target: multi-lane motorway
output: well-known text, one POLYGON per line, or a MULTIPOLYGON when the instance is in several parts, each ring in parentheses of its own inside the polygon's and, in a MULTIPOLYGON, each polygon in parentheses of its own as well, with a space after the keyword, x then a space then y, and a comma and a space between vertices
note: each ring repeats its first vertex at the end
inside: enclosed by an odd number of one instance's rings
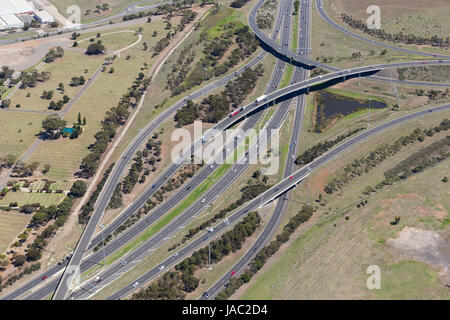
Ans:
MULTIPOLYGON (((238 71, 210 84, 204 89, 199 90, 175 104, 154 121, 145 128, 132 143, 117 164, 107 183, 110 188, 105 187, 96 206, 96 210, 90 223, 92 222, 92 228, 88 226, 81 239, 78 248, 84 247, 84 250, 79 249, 76 253, 79 260, 72 258, 71 264, 76 265, 80 265, 82 256, 84 255, 86 249, 90 249, 96 244, 101 241, 101 234, 93 239, 91 244, 89 244, 96 226, 109 200, 111 194, 115 187, 114 181, 117 182, 122 174, 126 165, 139 147, 146 138, 156 127, 158 123, 168 117, 185 104, 186 99, 194 99, 199 97, 206 93, 210 92, 244 71, 245 67, 238 71)), ((421 64, 416 62, 414 63, 400 64, 380 65, 372 67, 368 67, 356 68, 350 71, 340 71, 332 73, 314 79, 297 82, 293 85, 268 94, 267 100, 262 104, 253 103, 245 107, 245 111, 240 114, 235 118, 228 118, 215 127, 219 129, 224 129, 228 127, 244 117, 249 115, 276 100, 287 97, 296 92, 319 83, 362 73, 371 73, 386 67, 394 67, 421 64)), ((180 164, 176 164, 173 168, 169 168, 168 172, 162 175, 155 184, 155 188, 149 189, 134 203, 117 219, 104 230, 104 235, 110 233, 120 225, 133 213, 137 211, 154 192, 158 188, 178 169, 180 164)), ((20 296, 35 286, 41 283, 41 276, 39 276, 11 295, 6 296, 5 298, 12 298, 20 296)), ((128 240, 124 238, 122 242, 117 242, 117 249, 138 233, 129 232, 128 240)), ((258 57, 249 63, 248 67, 256 65, 262 58, 265 54, 261 53, 258 57)), ((61 270, 62 266, 57 266, 47 271, 47 273, 54 274, 61 270)), ((282 37, 280 49, 290 51, 282 37)), ((180 191, 185 190, 185 195, 181 194, 179 199, 183 199, 189 192, 187 186, 180 191)), ((301 23, 308 23, 309 18, 302 17, 301 23)), ((166 210, 170 209, 176 201, 169 205, 170 198, 166 210)), ((281 19, 277 19, 277 23, 276 30, 278 30, 281 19)), ((430 61, 426 64, 437 64, 442 63, 437 61, 432 62, 430 61)), ((61 293, 55 297, 60 298, 66 295, 61 293)), ((305 56, 301 56, 302 61, 308 60, 305 56)), ((150 224, 157 219, 156 218, 148 223, 150 224)), ((141 228, 145 226, 142 221, 141 228)), ((95 256, 92 254, 89 260, 95 256)), ((305 3, 306 2, 302 2, 302 8, 305 3)), ((211 172, 217 168, 213 167, 211 172)), ((115 248, 111 248, 111 253, 115 248)), ((207 167, 205 170, 208 175, 207 167)), ((281 13, 279 17, 284 16, 281 13)), ((306 29, 303 25, 302 29, 306 29)), ((162 210, 162 213, 167 212, 162 210)))

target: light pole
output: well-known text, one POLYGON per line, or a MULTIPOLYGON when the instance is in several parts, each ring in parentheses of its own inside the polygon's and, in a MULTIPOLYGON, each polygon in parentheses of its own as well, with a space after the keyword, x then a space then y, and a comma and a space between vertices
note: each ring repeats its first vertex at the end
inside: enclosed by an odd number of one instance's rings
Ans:
POLYGON ((309 206, 310 202, 309 204, 310 192, 310 180, 311 168, 309 167, 306 169, 308 170, 307 183, 307 203, 309 206))
POLYGON ((204 74, 204 81, 203 92, 203 96, 205 95, 206 87, 206 76, 207 68, 203 68, 204 74))
POLYGON ((208 270, 212 270, 211 261, 211 255, 210 240, 208 236, 209 241, 208 246, 209 250, 208 259, 208 263, 209 265, 208 270))
POLYGON ((369 99, 369 103, 368 118, 368 126, 370 126, 370 110, 371 100, 372 100, 369 96, 368 101, 369 99))
POLYGON ((106 266, 106 258, 104 244, 105 244, 103 236, 103 228, 101 232, 102 238, 102 243, 103 259, 103 264, 105 268, 106 266))

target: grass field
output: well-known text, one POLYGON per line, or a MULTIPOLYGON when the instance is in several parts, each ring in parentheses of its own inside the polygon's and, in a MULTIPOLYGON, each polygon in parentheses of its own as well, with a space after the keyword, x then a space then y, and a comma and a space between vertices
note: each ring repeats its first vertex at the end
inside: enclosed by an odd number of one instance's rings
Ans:
POLYGON ((87 80, 95 71, 102 62, 105 57, 90 57, 85 55, 84 52, 78 50, 66 49, 63 58, 56 60, 51 63, 45 63, 39 71, 51 72, 50 80, 42 83, 38 82, 35 88, 20 89, 15 93, 11 99, 11 107, 15 107, 17 104, 21 104, 21 109, 29 110, 52 111, 47 109, 51 100, 55 101, 56 102, 62 99, 65 94, 71 99, 81 87, 70 87, 72 77, 84 76, 87 80), (50 100, 42 99, 41 96, 44 91, 50 91, 54 91, 53 98, 50 100), (64 93, 57 90, 59 83, 64 83, 64 93))
POLYGON ((35 139, 35 135, 40 132, 42 120, 46 117, 45 115, 26 113, 0 111, 0 128, 2 128, 2 135, 0 135, 0 156, 4 156, 8 154, 13 154, 17 156, 21 155, 35 139))
MULTIPOLYGON (((408 226, 424 230, 430 230, 444 237, 450 232, 445 218, 450 210, 448 190, 440 179, 448 172, 449 160, 442 163, 367 199, 369 203, 360 209, 356 208, 355 203, 361 201, 361 191, 368 185, 372 185, 381 180, 384 172, 406 157, 425 145, 445 136, 445 132, 422 143, 404 149, 395 156, 367 174, 355 179, 343 189, 342 195, 325 196, 322 205, 315 200, 320 192, 324 196, 323 187, 336 171, 350 161, 368 152, 384 141, 378 136, 360 145, 311 175, 311 200, 318 211, 314 215, 311 223, 302 227, 278 253, 270 259, 254 279, 238 291, 232 298, 249 299, 427 299, 448 298, 447 290, 439 281, 439 268, 414 260, 408 255, 393 248, 388 240, 397 236, 399 231, 408 226), (368 290, 366 286, 366 268, 370 265, 378 265, 381 270, 381 290, 368 290), (389 225, 395 215, 401 216, 401 222, 395 226, 389 225)), ((416 126, 428 127, 439 122, 445 114, 426 117, 413 123, 403 125, 389 131, 389 136, 399 136, 412 131, 416 126)), ((286 223, 288 218, 297 212, 306 200, 305 183, 294 191, 287 215, 283 219, 282 226, 286 223)))
POLYGON ((12 202, 17 202, 19 206, 25 205, 26 204, 30 204, 39 203, 43 206, 48 207, 46 206, 54 205, 58 204, 64 199, 65 195, 60 193, 40 193, 32 192, 34 193, 18 192, 8 192, 6 196, 0 201, 0 205, 4 206, 8 206, 12 202))
MULTIPOLYGON (((338 20, 342 11, 365 22, 371 16, 365 12, 370 5, 376 4, 380 7, 381 21, 381 28, 390 33, 395 33, 402 32, 405 34, 411 34, 430 37, 434 35, 446 38, 450 32, 450 27, 448 23, 448 1, 444 0, 434 0, 428 4, 420 0, 403 0, 391 1, 385 0, 375 3, 370 0, 323 0, 324 7, 328 15, 340 24, 345 25, 342 21, 338 20)), ((417 49, 421 49, 434 52, 438 52, 439 48, 429 47, 424 47, 420 48, 416 45, 396 44, 417 49)), ((353 29, 351 30, 359 33, 359 30, 353 29)), ((442 50, 443 54, 446 51, 442 50)))
POLYGON ((6 211, 0 210, 0 254, 4 254, 6 250, 9 246, 15 239, 24 229, 28 224, 31 218, 31 216, 20 213, 16 211, 6 211))
MULTIPOLYGON (((106 32, 97 37, 97 33, 90 33, 84 34, 76 41, 80 44, 76 48, 82 49, 86 49, 92 43, 96 43, 99 39, 106 48, 110 52, 124 48, 138 40, 138 36, 134 35, 134 31, 130 29, 131 30, 123 30, 119 32, 115 31, 111 32, 106 32), (94 41, 90 42, 92 38, 94 41)), ((157 31, 163 31, 159 27, 157 31)))

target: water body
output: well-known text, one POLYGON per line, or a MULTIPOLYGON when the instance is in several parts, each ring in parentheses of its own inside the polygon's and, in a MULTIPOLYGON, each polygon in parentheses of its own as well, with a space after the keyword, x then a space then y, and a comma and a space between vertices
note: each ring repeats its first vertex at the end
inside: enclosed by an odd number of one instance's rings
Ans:
MULTIPOLYGON (((316 93, 315 103, 317 107, 316 118, 316 125, 315 132, 321 132, 331 123, 333 119, 340 118, 355 112, 369 108, 369 100, 359 100, 339 95, 326 91, 320 91, 316 93)), ((386 107, 386 103, 380 101, 370 100, 370 109, 382 109, 386 107)))

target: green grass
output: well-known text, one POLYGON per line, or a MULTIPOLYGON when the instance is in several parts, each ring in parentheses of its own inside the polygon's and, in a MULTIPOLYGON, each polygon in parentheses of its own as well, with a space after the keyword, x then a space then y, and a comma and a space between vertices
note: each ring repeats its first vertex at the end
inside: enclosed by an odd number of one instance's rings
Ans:
POLYGON ((34 136, 40 132, 42 120, 46 117, 45 115, 26 113, 0 111, 0 127, 2 130, 2 135, 0 135, 0 157, 10 154, 15 154, 18 158, 29 146, 37 138, 34 136))
POLYGON ((329 88, 325 90, 327 91, 337 95, 358 100, 362 100, 367 101, 369 98, 376 101, 382 102, 386 104, 387 104, 386 100, 378 96, 372 95, 367 95, 352 91, 349 91, 341 89, 331 88, 329 88))

